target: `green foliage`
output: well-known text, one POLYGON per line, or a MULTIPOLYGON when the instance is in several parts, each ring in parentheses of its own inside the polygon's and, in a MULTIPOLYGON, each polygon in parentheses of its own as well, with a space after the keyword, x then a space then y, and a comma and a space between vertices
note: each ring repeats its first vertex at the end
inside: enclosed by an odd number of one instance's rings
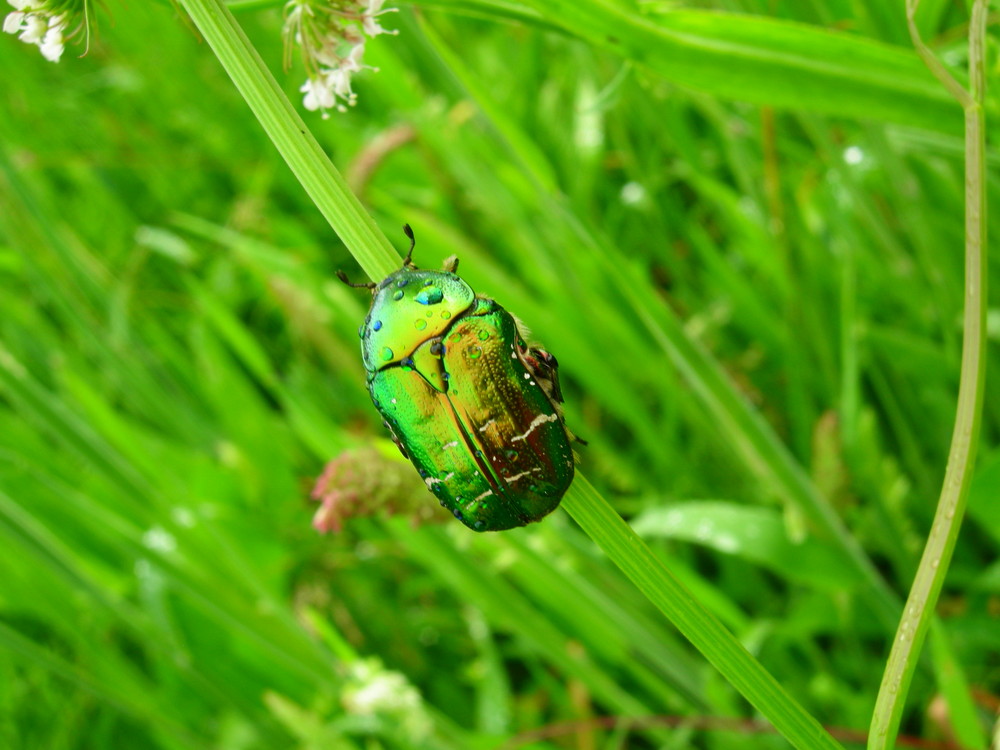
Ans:
MULTIPOLYGON (((359 273, 205 46, 165 3, 116 5, 86 57, 51 64, 9 35, 0 40, 6 84, 0 99, 0 748, 494 748, 535 727, 564 725, 565 733, 531 740, 531 747, 787 747, 778 736, 732 731, 722 718, 757 716, 562 512, 524 530, 477 536, 457 523, 413 529, 405 518, 356 519, 331 538, 312 531, 309 486, 332 456, 386 437, 365 392, 356 332, 369 300, 335 281, 334 270, 359 273), (632 728, 591 722, 607 717, 697 717, 688 726, 649 721, 632 728)), ((402 33, 370 42, 365 60, 381 69, 355 77, 356 109, 306 122, 379 226, 403 249, 402 223, 415 227, 417 263, 430 267, 455 252, 471 285, 516 312, 560 359, 569 425, 585 439, 579 468, 648 541, 659 559, 824 726, 867 727, 889 645, 935 507, 954 416, 961 344, 963 179, 959 113, 909 49, 903 9, 887 3, 719 1, 703 8, 760 15, 752 20, 699 11, 664 16, 659 3, 438 1, 381 20, 402 33)), ((966 711, 969 689, 1000 691, 996 611, 1000 588, 1000 390, 988 380, 979 467, 931 645, 915 678, 902 733, 982 745, 989 714, 966 711)), ((302 71, 281 72, 280 9, 251 1, 239 20, 297 108, 302 71)), ((917 22, 949 64, 964 61, 962 8, 924 1, 917 22)), ((359 225, 345 242, 371 245, 366 270, 389 262, 375 230, 359 225)))

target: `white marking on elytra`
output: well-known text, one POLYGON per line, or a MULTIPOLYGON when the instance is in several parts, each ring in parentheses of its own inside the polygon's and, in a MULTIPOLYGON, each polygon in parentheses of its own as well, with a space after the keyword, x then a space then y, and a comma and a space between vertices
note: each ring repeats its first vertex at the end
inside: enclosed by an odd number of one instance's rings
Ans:
POLYGON ((548 422, 556 422, 559 418, 558 414, 554 413, 550 415, 539 415, 531 422, 527 431, 524 434, 512 437, 510 442, 522 441, 526 439, 534 430, 542 424, 548 422))
POLYGON ((490 419, 482 425, 478 430, 479 432, 483 432, 492 425, 496 423, 496 419, 490 419))
POLYGON ((424 480, 427 487, 431 489, 434 485, 443 483, 441 479, 434 477, 429 477, 424 480))
POLYGON ((480 495, 475 498, 474 501, 479 501, 485 498, 494 494, 492 490, 487 490, 480 495))
POLYGON ((442 449, 445 450, 451 449, 457 447, 459 443, 457 440, 450 442, 442 445, 442 449))
POLYGON ((511 477, 507 477, 506 480, 508 483, 516 481, 525 476, 531 473, 535 472, 539 472, 542 470, 536 467, 526 471, 520 473, 511 477))

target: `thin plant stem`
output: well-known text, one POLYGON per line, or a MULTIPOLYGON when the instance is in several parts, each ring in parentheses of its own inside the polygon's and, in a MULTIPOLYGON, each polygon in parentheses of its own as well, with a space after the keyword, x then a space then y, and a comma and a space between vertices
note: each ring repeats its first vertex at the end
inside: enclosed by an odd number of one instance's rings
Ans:
POLYGON ((959 392, 954 429, 941 493, 934 519, 892 646, 878 694, 869 735, 868 750, 885 750, 894 746, 906 698, 922 647, 958 536, 973 470, 980 426, 985 375, 986 283, 983 253, 986 243, 985 123, 983 105, 985 89, 985 35, 987 0, 977 0, 973 3, 969 33, 970 90, 966 90, 957 82, 921 40, 914 21, 918 0, 907 0, 907 15, 910 32, 915 47, 930 69, 962 105, 965 113, 965 277, 964 332, 959 392))

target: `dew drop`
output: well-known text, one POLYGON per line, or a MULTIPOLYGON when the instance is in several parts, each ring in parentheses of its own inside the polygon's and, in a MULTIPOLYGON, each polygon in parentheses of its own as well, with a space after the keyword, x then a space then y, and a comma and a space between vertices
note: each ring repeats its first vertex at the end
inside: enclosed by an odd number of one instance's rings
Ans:
POLYGON ((441 318, 445 320, 451 319, 450 318, 452 313, 447 310, 443 310, 441 314, 441 318))
POLYGON ((381 359, 384 361, 389 361, 393 359, 394 355, 393 351, 388 347, 383 347, 381 351, 381 359))
POLYGON ((364 338, 365 334, 365 330, 364 326, 359 326, 358 331, 359 338, 364 338))
POLYGON ((440 358, 445 354, 446 350, 445 346, 440 341, 436 341, 429 346, 429 351, 432 356, 440 358))
POLYGON ((484 525, 484 522, 480 520, 476 520, 473 525, 476 530, 480 530, 484 525))
POLYGON ((416 294, 415 299, 419 304, 426 305, 432 305, 440 303, 443 299, 443 291, 438 286, 426 286, 421 291, 416 294))
POLYGON ((506 449, 504 452, 506 458, 511 461, 515 461, 519 455, 517 450, 511 449, 506 449))
POLYGON ((418 319, 414 321, 414 325, 417 330, 424 330, 427 326, 427 321, 423 319, 418 319))
POLYGON ((381 330, 382 326, 383 325, 381 320, 375 320, 372 325, 372 329, 377 332, 377 331, 381 330))
POLYGON ((404 295, 404 291, 398 289, 393 293, 392 298, 394 301, 398 301, 402 299, 404 295))
POLYGON ((412 371, 415 367, 413 359, 410 356, 401 360, 400 364, 401 368, 405 371, 412 371))
POLYGON ((426 287, 430 286, 434 283, 432 279, 428 279, 424 281, 423 286, 426 287))
POLYGON ((490 338, 490 333, 486 330, 480 330, 478 334, 479 339, 484 341, 490 338))
POLYGON ((477 346, 468 351, 468 357, 471 359, 478 359, 482 355, 483 351, 481 347, 477 346))
POLYGON ((405 278, 397 280, 397 287, 401 288, 406 286, 409 282, 409 280, 405 278))

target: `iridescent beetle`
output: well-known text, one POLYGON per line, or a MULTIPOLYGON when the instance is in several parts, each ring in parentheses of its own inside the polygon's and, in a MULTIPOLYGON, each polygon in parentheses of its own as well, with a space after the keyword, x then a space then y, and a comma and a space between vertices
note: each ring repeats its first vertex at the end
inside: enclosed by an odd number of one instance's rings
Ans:
POLYGON ((377 284, 351 284, 342 271, 337 276, 351 287, 371 289, 373 297, 368 316, 359 330, 369 393, 403 455, 412 461, 430 491, 461 521, 475 531, 504 530, 539 520, 556 508, 574 476, 573 439, 563 421, 557 361, 550 353, 526 343, 527 337, 518 321, 494 300, 476 295, 471 286, 455 273, 459 261, 453 257, 446 261, 443 272, 419 269, 410 262, 416 241, 409 225, 403 227, 411 245, 401 268, 377 284))

